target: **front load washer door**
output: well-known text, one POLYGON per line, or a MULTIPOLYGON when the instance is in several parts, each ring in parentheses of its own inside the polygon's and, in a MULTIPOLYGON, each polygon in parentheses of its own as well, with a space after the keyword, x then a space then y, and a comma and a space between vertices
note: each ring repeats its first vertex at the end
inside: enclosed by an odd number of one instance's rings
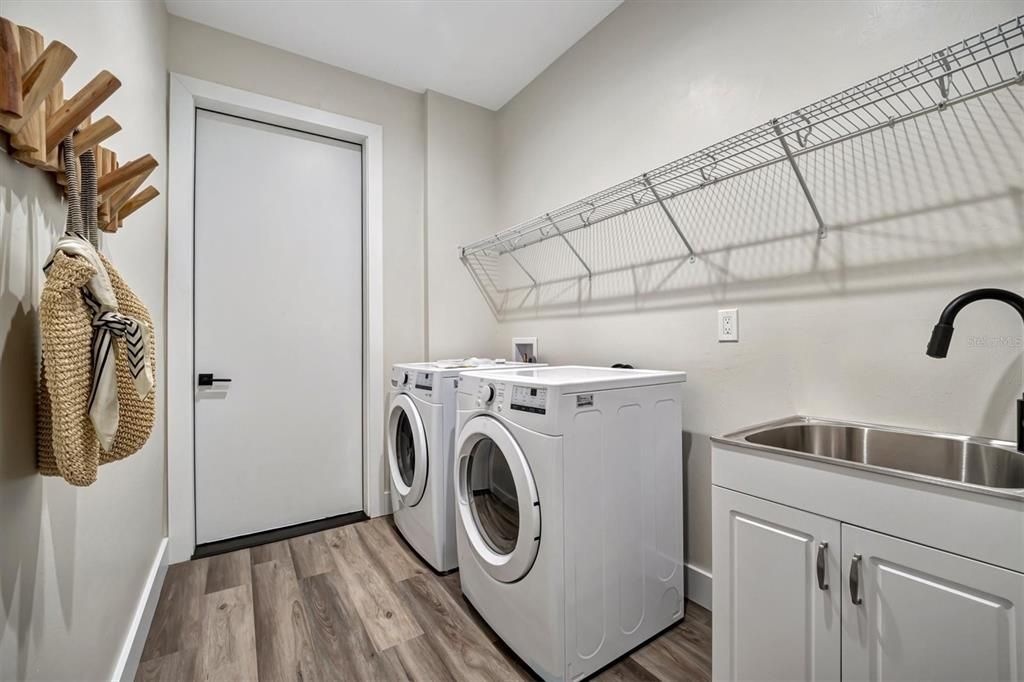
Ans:
POLYGON ((482 567, 496 580, 507 583, 518 581, 530 570, 537 555, 541 532, 541 511, 535 482, 524 454, 508 430, 492 417, 480 416, 469 421, 460 433, 455 471, 459 522, 465 531, 473 551, 482 567))
POLYGON ((394 398, 390 411, 388 431, 388 458, 393 487, 404 506, 410 507, 418 504, 425 490, 428 470, 427 440, 422 420, 416 407, 409 395, 401 394, 394 398))

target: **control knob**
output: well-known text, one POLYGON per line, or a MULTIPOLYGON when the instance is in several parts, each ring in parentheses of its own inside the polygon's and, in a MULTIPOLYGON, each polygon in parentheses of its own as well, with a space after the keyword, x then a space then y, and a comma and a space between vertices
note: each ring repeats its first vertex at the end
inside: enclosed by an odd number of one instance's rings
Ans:
POLYGON ((489 404, 493 402, 495 397, 495 387, 492 383, 487 386, 486 392, 485 403, 489 404))

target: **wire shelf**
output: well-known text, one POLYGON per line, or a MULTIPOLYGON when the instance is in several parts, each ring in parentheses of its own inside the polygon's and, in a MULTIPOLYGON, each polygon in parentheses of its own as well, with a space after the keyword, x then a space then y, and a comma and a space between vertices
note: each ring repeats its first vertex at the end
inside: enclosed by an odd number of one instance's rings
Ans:
MULTIPOLYGON (((810 233, 824 239, 831 227, 805 174, 820 151, 898 126, 1024 82, 1024 14, 1015 18, 913 62, 592 195, 460 248, 460 256, 495 309, 495 298, 507 295, 511 289, 497 285, 494 262, 507 254, 526 279, 524 288, 537 287, 539 274, 530 272, 515 252, 554 238, 567 248, 567 256, 579 271, 577 277, 593 277, 596 266, 582 255, 582 237, 569 234, 613 220, 628 223, 631 214, 648 215, 655 213, 670 227, 681 256, 692 263, 714 248, 696 239, 691 220, 683 221, 679 212, 691 198, 686 196, 779 164, 788 177, 787 188, 801 197, 813 220, 810 233)), ((997 114, 1008 119, 1010 128, 1020 138, 1020 100, 992 97, 997 114)), ((711 202, 723 192, 709 192, 711 202)))

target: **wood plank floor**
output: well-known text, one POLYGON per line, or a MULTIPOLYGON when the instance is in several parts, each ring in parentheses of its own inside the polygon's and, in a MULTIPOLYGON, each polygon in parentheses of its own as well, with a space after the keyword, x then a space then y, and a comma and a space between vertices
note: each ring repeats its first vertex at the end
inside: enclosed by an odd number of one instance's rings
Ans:
MULTIPOLYGON (((425 680, 521 680, 533 677, 461 596, 457 573, 438 577, 404 544, 388 516, 267 545, 170 566, 139 667, 136 680, 425 680)), ((597 680, 710 680, 711 614, 689 601, 686 620, 598 674, 597 680)))

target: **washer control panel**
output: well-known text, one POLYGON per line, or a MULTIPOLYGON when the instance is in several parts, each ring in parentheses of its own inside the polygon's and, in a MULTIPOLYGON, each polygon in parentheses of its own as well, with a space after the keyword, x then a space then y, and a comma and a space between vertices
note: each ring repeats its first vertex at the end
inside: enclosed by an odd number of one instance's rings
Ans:
POLYGON ((417 389, 430 391, 433 387, 433 373, 429 372, 416 372, 415 385, 417 389))
POLYGON ((547 392, 546 388, 533 387, 513 385, 510 403, 510 409, 515 410, 539 414, 546 414, 547 392))

